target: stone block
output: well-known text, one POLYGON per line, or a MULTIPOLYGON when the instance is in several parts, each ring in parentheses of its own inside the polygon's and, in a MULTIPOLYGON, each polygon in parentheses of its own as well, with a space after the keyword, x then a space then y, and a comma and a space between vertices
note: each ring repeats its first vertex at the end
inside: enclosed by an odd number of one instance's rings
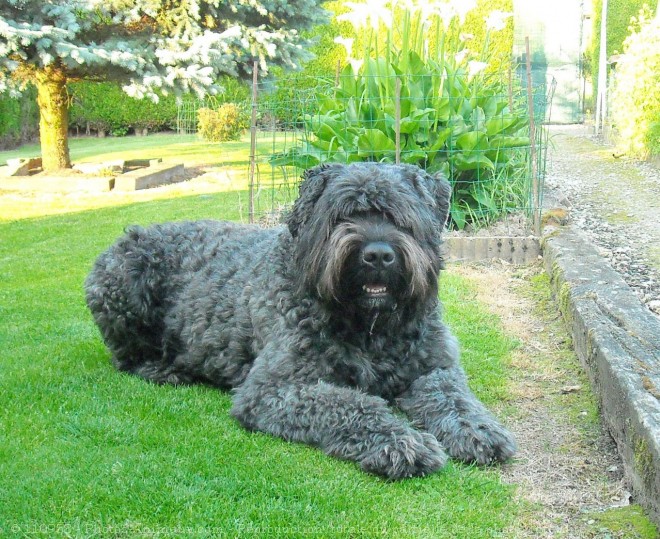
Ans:
POLYGON ((603 419, 616 444, 624 465, 624 471, 632 486, 635 499, 648 510, 651 518, 660 524, 660 320, 644 307, 622 278, 596 250, 582 232, 571 227, 554 229, 545 235, 542 242, 544 260, 563 315, 573 335, 574 347, 600 401, 603 419))

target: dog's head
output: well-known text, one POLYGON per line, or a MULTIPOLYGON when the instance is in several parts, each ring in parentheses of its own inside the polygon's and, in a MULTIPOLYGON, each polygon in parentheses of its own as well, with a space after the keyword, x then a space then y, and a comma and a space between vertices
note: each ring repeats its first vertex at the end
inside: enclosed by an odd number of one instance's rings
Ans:
POLYGON ((390 311, 405 304, 417 304, 437 295, 437 278, 441 266, 440 237, 448 216, 450 185, 442 175, 431 176, 416 166, 369 163, 354 163, 347 165, 337 164, 323 165, 306 171, 300 189, 300 195, 287 219, 287 224, 293 238, 295 262, 300 273, 302 287, 327 302, 352 307, 362 311, 390 311))

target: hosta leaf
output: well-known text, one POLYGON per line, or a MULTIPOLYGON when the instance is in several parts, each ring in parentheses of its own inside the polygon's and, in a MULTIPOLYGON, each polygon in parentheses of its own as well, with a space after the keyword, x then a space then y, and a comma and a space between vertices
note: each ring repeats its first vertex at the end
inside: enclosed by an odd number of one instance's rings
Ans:
POLYGON ((436 119, 441 122, 446 122, 449 120, 451 113, 451 108, 450 101, 448 97, 442 97, 434 100, 435 116, 436 119))
POLYGON ((416 52, 412 51, 409 53, 409 57, 408 64, 409 72, 415 75, 429 75, 430 73, 425 62, 420 57, 416 52))
POLYGON ((362 160, 355 151, 351 152, 341 150, 330 156, 328 160, 332 162, 343 163, 348 163, 360 161, 362 160))
POLYGON ((314 147, 325 152, 333 152, 337 150, 339 146, 336 138, 334 138, 330 141, 320 140, 321 139, 314 140, 310 140, 309 143, 314 147))
POLYGON ((327 96, 319 96, 317 98, 319 105, 319 112, 324 113, 332 112, 341 110, 342 108, 341 104, 334 99, 327 96))
POLYGON ((495 97, 488 97, 483 100, 482 108, 487 118, 491 118, 496 115, 499 111, 498 110, 498 99, 495 97))
POLYGON ((363 156, 376 156, 388 151, 395 151, 396 147, 394 142, 381 131, 377 129, 365 129, 363 133, 359 135, 357 142, 358 150, 358 155, 363 156))
POLYGON ((446 177, 446 178, 450 177, 450 166, 448 162, 443 160, 435 160, 435 162, 427 166, 427 172, 430 174, 435 174, 440 173, 446 177))
POLYGON ((405 163, 412 164, 418 164, 426 159, 427 155, 426 151, 418 150, 403 150, 401 153, 401 161, 405 163))
POLYGON ((294 149, 288 152, 281 154, 276 154, 269 159, 269 164, 274 167, 277 166, 292 166, 304 169, 310 168, 317 165, 321 162, 318 157, 307 153, 300 153, 294 149))
POLYGON ((462 153, 457 153, 452 158, 452 162, 455 168, 461 171, 481 169, 486 168, 494 170, 495 166, 491 160, 481 153, 473 153, 469 155, 466 155, 462 153))
POLYGON ((517 119, 515 117, 508 115, 502 115, 500 116, 494 117, 487 120, 486 125, 486 133, 490 136, 495 135, 507 130, 513 126, 517 123, 517 119))
POLYGON ((450 214, 451 218, 456 226, 459 230, 463 230, 466 224, 466 212, 456 204, 452 202, 450 209, 450 214))
POLYGON ((444 145, 452 131, 449 127, 445 129, 437 132, 433 134, 434 140, 433 144, 429 147, 428 152, 434 152, 438 151, 443 148, 444 145))
POLYGON ((502 148, 525 147, 530 145, 530 141, 529 137, 521 136, 498 136, 492 138, 490 142, 490 147, 493 149, 502 148))
POLYGON ((486 125, 486 116, 483 109, 477 106, 472 112, 470 118, 471 123, 474 129, 476 130, 485 132, 486 130, 485 123, 486 125))
POLYGON ((402 118, 400 124, 400 132, 403 134, 411 134, 415 132, 419 129, 420 124, 421 123, 417 120, 412 119, 408 117, 406 118, 402 118))
POLYGON ((465 152, 470 152, 476 149, 486 149, 488 140, 485 133, 478 131, 470 131, 462 134, 456 138, 456 146, 465 152))

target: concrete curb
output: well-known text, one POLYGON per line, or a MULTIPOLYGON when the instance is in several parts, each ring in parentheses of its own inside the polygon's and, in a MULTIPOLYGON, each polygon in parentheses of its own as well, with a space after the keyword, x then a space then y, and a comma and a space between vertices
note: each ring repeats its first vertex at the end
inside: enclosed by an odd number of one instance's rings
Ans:
POLYGON ((573 336, 575 350, 583 366, 589 375, 595 392, 599 397, 603 419, 616 444, 623 461, 625 473, 630 482, 637 502, 645 507, 654 521, 660 524, 660 321, 646 310, 618 273, 602 258, 581 231, 570 227, 545 229, 542 240, 543 258, 563 315, 573 336))
POLYGON ((184 164, 173 165, 169 164, 152 164, 146 168, 142 168, 137 170, 120 175, 115 178, 114 189, 120 191, 131 191, 145 189, 155 187, 162 185, 184 181, 184 164))
POLYGON ((540 246, 538 239, 532 236, 528 237, 510 237, 506 236, 490 237, 459 237, 445 236, 444 243, 447 254, 448 262, 459 262, 463 263, 496 259, 500 259, 512 264, 529 264, 537 261, 541 254, 540 246))
POLYGON ((0 189, 12 191, 62 193, 83 192, 134 191, 185 181, 184 164, 163 164, 161 159, 149 159, 107 162, 103 163, 81 163, 73 168, 90 175, 82 178, 75 175, 41 177, 28 175, 28 168, 35 166, 40 159, 16 160, 14 168, 9 167, 5 170, 0 170, 0 189), (114 175, 93 177, 103 169, 114 170, 114 175), (125 173, 121 171, 126 167, 140 167, 125 173))

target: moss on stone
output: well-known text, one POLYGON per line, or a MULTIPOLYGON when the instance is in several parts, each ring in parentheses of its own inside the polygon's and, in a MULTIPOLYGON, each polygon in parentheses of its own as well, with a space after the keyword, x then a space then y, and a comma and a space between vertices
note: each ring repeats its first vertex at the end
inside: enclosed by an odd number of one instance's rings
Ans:
POLYGON ((629 506, 610 509, 600 513, 596 513, 589 515, 590 519, 594 521, 594 528, 599 533, 603 533, 597 537, 633 537, 639 539, 657 539, 659 536, 659 530, 648 518, 641 507, 637 505, 631 505, 629 506))
POLYGON ((635 470, 647 487, 651 488, 654 482, 656 471, 654 466, 653 457, 647 440, 638 436, 633 445, 635 470))

